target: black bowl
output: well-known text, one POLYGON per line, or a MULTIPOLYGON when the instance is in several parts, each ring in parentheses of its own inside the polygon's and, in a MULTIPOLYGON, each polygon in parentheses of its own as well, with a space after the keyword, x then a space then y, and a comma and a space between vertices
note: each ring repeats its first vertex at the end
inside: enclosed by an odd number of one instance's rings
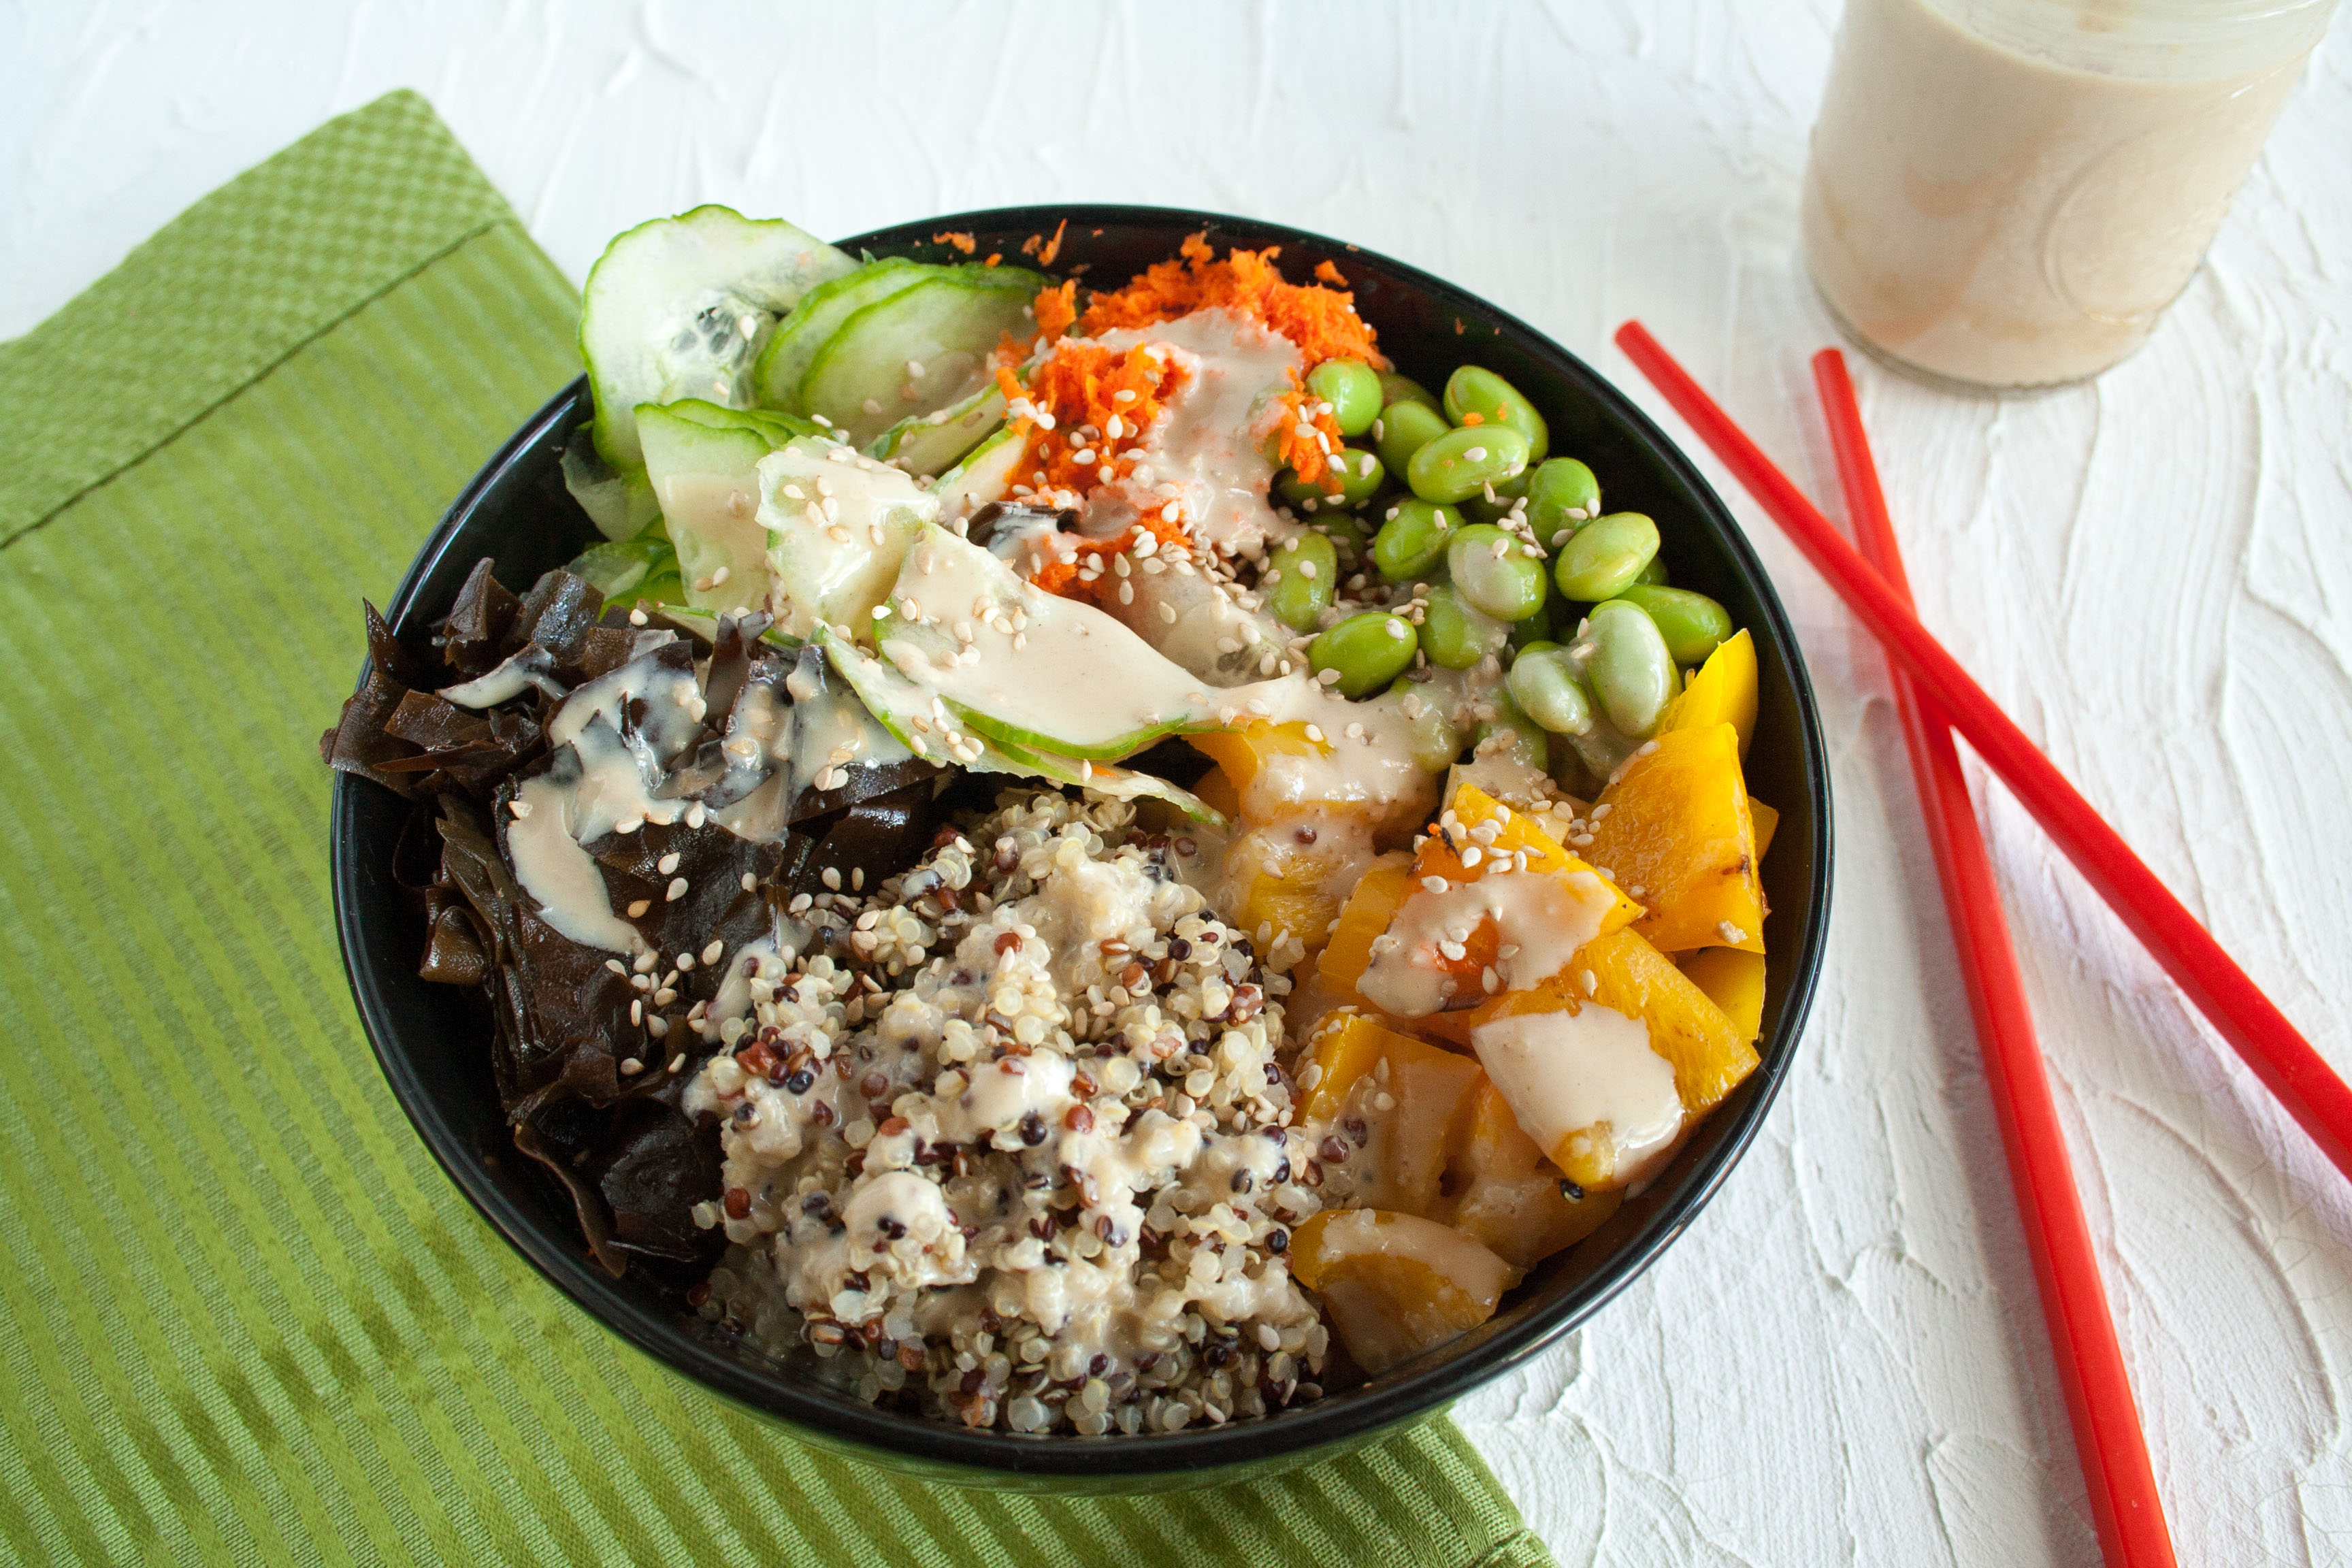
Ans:
MULTIPOLYGON (((1218 247, 1281 246, 1284 271, 1302 279, 1327 258, 1338 266, 1398 367, 1433 387, 1465 361, 1489 366, 1523 391, 1549 419, 1554 449, 1589 461, 1613 504, 1660 519, 1672 580, 1717 597, 1757 639, 1762 689, 1749 784, 1783 813, 1762 877, 1769 900, 1768 994, 1759 1068, 1719 1108, 1658 1179, 1591 1238, 1542 1264, 1487 1324, 1366 1384, 1264 1418, 1165 1434, 1092 1438, 985 1433, 880 1410, 766 1357, 688 1310, 677 1289, 635 1270, 615 1281, 587 1256, 565 1194, 512 1150, 489 1072, 487 1018, 467 993, 417 978, 423 931, 391 875, 406 805, 378 786, 343 774, 335 783, 331 836, 339 935, 359 1012, 394 1091, 437 1160, 482 1215, 558 1289, 624 1340, 713 1392, 787 1424, 793 1435, 857 1457, 963 1484, 1047 1491, 1148 1490, 1197 1485, 1329 1457, 1433 1411, 1541 1352, 1607 1302, 1690 1225, 1752 1139, 1790 1068, 1824 950, 1831 863, 1829 773, 1809 682, 1790 626, 1749 544, 1697 470, 1633 404, 1580 362, 1512 317, 1431 276, 1374 254, 1275 224, 1144 206, 1006 209, 959 215, 854 237, 845 247, 929 259, 963 259, 931 236, 958 230, 1016 260, 1024 239, 1066 226, 1054 271, 1118 284, 1202 229, 1218 247)), ((488 553, 502 581, 521 585, 575 554, 594 534, 561 481, 559 454, 590 407, 583 382, 555 395, 479 472, 425 544, 388 610, 394 630, 414 633, 447 608, 473 562, 488 553)))

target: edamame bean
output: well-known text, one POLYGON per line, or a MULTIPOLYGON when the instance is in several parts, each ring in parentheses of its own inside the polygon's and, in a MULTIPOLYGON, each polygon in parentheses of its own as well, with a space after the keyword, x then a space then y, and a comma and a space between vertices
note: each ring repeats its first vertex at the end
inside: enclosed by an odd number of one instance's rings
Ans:
POLYGON ((1308 647, 1308 660, 1318 677, 1326 670, 1337 672, 1336 689, 1350 699, 1361 698, 1388 685, 1411 665, 1416 644, 1413 626, 1402 617, 1381 612, 1366 612, 1349 617, 1319 634, 1308 647))
POLYGON ((1593 704, 1572 659, 1564 650, 1553 647, 1533 654, 1522 651, 1507 677, 1507 687, 1520 709, 1548 731, 1572 736, 1587 733, 1594 725, 1593 704))
POLYGON ((1455 425, 1471 425, 1472 415, 1478 420, 1472 427, 1491 428, 1498 424, 1517 431, 1528 442, 1529 462, 1539 462, 1548 451, 1548 426, 1530 403, 1505 379, 1492 372, 1475 365, 1462 365, 1448 378, 1444 397, 1444 411, 1455 425))
POLYGON ((1519 707, 1507 687, 1492 690, 1486 701, 1494 710, 1494 718, 1482 721, 1474 728, 1473 751, 1484 756, 1495 750, 1494 736, 1509 736, 1508 753, 1522 763, 1541 771, 1547 764, 1549 747, 1549 732, 1519 707))
POLYGON ((1636 740, 1646 738, 1655 728, 1677 685, 1677 670, 1658 626, 1639 605, 1622 598, 1597 605, 1589 618, 1587 631, 1577 646, 1584 653, 1584 672, 1605 716, 1622 733, 1636 740))
POLYGON ((1455 510, 1411 497, 1396 503, 1372 542, 1372 560, 1383 577, 1395 584, 1424 579, 1445 552, 1451 536, 1465 526, 1455 510))
POLYGON ((1376 450, 1391 473, 1405 474, 1412 457, 1425 443, 1445 434, 1451 427, 1433 403, 1393 402, 1383 408, 1376 450))
POLYGON ((1452 504, 1481 492, 1486 485, 1514 479, 1526 468, 1528 447, 1525 436, 1507 426, 1496 425, 1451 429, 1422 445, 1412 455, 1404 471, 1411 489, 1423 500, 1452 504))
POLYGON ((1447 717, 1444 704, 1433 691, 1402 676, 1376 701, 1397 707, 1406 722, 1408 745, 1416 766, 1425 773, 1444 773, 1459 757, 1465 744, 1462 736, 1447 717))
POLYGON ((1514 479, 1495 484, 1463 502, 1465 512, 1476 521, 1499 522, 1507 517, 1525 496, 1527 484, 1532 468, 1514 479), (1487 489, 1491 489, 1494 500, 1486 500, 1487 489))
POLYGON ((1464 598, 1477 610, 1506 623, 1516 623, 1536 613, 1544 604, 1549 587, 1544 561, 1526 555, 1523 542, 1496 526, 1477 523, 1455 531, 1445 553, 1452 583, 1464 598))
POLYGON ((1597 479, 1587 465, 1574 458, 1550 458, 1532 468, 1527 482, 1528 521, 1538 542, 1555 549, 1565 543, 1564 534, 1570 533, 1600 515, 1601 497, 1597 479))
POLYGON ((1350 359, 1331 359, 1319 363, 1307 377, 1307 391, 1332 405, 1334 418, 1343 435, 1353 437, 1367 432, 1380 415, 1385 401, 1380 377, 1361 362, 1350 359))
POLYGON ((1484 658, 1498 653, 1507 642, 1508 626, 1470 605, 1450 584, 1437 584, 1428 590, 1424 618, 1419 633, 1419 647, 1433 663, 1448 669, 1466 669, 1478 664, 1484 658))
POLYGON ((1665 586, 1637 584, 1620 592, 1620 599, 1639 605, 1655 623, 1675 664, 1687 667, 1700 664, 1734 628, 1727 610, 1717 601, 1696 592, 1665 586))
POLYGON ((1261 579, 1266 608, 1296 632, 1313 632, 1322 613, 1334 600, 1338 580, 1336 550, 1328 537, 1309 531, 1287 540, 1269 556, 1265 578, 1272 578, 1270 585, 1261 579))
POLYGON ((1276 494, 1286 502, 1310 511, 1359 506, 1371 498, 1386 481, 1386 469, 1374 453, 1349 446, 1331 456, 1330 472, 1337 475, 1342 487, 1337 494, 1328 490, 1322 477, 1312 482, 1300 479, 1295 471, 1286 470, 1276 485, 1276 494))
POLYGON ((1583 527, 1561 546, 1556 563, 1556 580, 1562 594, 1571 600, 1597 602, 1614 598, 1622 588, 1633 584, 1658 552, 1659 537, 1655 525, 1647 515, 1631 511, 1609 514, 1583 527))
POLYGON ((1514 622, 1509 629, 1509 645, 1517 652, 1523 652, 1528 647, 1539 644, 1549 646, 1552 641, 1556 626, 1556 608, 1561 603, 1555 597, 1548 597, 1535 612, 1514 622))
POLYGON ((1390 371, 1377 373, 1381 390, 1382 408, 1400 403, 1414 403, 1442 414, 1443 410, 1440 401, 1418 382, 1397 372, 1390 371))
POLYGON ((1668 572, 1662 556, 1654 556, 1636 579, 1637 583, 1644 585, 1664 586, 1669 584, 1668 572))

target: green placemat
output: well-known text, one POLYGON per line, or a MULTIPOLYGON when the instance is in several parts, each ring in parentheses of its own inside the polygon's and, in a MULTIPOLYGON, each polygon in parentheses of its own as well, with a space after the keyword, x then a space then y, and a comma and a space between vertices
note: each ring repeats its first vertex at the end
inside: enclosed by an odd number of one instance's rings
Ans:
POLYGON ((359 597, 383 601, 448 500, 526 414, 574 374, 575 295, 419 98, 402 92, 333 122, 192 208, 35 332, 0 346, 0 1554, 16 1562, 1018 1563, 1309 1563, 1497 1568, 1549 1562, 1473 1450, 1441 1419, 1333 1462, 1261 1482, 1162 1498, 1047 1501, 931 1487, 820 1453, 710 1397, 608 1336, 514 1257, 440 1174, 392 1099, 359 1031, 332 939, 325 847, 329 777, 315 750, 361 659, 359 597))

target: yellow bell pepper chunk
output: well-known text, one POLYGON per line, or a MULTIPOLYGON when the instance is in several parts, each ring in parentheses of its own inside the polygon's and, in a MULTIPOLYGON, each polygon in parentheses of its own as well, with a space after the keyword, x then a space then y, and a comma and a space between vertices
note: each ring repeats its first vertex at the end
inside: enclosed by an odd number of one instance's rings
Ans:
POLYGON ((1758 706, 1759 680, 1758 662, 1751 633, 1744 629, 1717 646, 1693 677, 1684 692, 1675 699, 1660 726, 1659 733, 1705 728, 1729 721, 1738 732, 1739 755, 1744 759, 1752 739, 1758 706))
POLYGON ((1715 947, 1699 950, 1684 957, 1680 964, 1683 973, 1722 1009, 1747 1041, 1754 1042, 1760 1035, 1766 991, 1766 960, 1762 954, 1732 948, 1715 947))
POLYGON ((1290 1249, 1292 1272, 1298 1281, 1318 1293, 1349 1353, 1373 1376, 1418 1353, 1452 1340, 1492 1316, 1504 1292, 1517 1283, 1522 1272, 1456 1228, 1408 1214, 1360 1209, 1320 1211, 1298 1228, 1290 1249))
POLYGON ((1627 929, 1588 942, 1569 967, 1537 989, 1499 994, 1467 1016, 1471 1029, 1495 1018, 1520 1013, 1578 1009, 1596 1003, 1644 1023, 1652 1049, 1674 1067, 1676 1090, 1687 1112, 1696 1116, 1710 1110, 1753 1071, 1760 1059, 1739 1028, 1703 990, 1635 931, 1627 929))
POLYGON ((1632 927, 1661 951, 1678 952, 1717 944, 1760 952, 1766 907, 1757 868, 1753 823, 1738 760, 1737 735, 1728 723, 1659 735, 1653 749, 1629 762, 1595 804, 1589 858, 1626 888, 1640 887, 1646 911, 1632 927))
POLYGON ((1349 1158, 1356 1181, 1353 1201, 1361 1205, 1426 1215, 1439 1206, 1441 1182, 1484 1073, 1474 1059, 1401 1034, 1363 1015, 1349 1015, 1318 1037, 1312 1059, 1314 1080, 1303 1110, 1307 1122, 1340 1121, 1338 1135, 1354 1143, 1353 1121, 1362 1123, 1363 1139, 1349 1158))
POLYGON ((1515 1267, 1524 1269, 1590 1236, 1620 1206, 1622 1191, 1591 1191, 1575 1199, 1562 1192, 1561 1174, 1518 1124, 1506 1099, 1482 1073, 1448 1162, 1444 1184, 1459 1193, 1433 1215, 1472 1237, 1515 1267))

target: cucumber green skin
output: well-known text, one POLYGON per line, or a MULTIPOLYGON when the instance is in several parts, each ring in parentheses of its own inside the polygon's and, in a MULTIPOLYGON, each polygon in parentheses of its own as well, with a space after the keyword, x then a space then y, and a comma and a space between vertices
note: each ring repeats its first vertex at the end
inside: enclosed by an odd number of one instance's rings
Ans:
MULTIPOLYGON (((1093 766, 1090 778, 1077 759, 1019 745, 1003 745, 982 734, 974 734, 982 753, 972 762, 955 764, 972 772, 1041 778, 1056 784, 1077 785, 1126 799, 1140 795, 1164 800, 1194 821, 1223 831, 1227 819, 1189 792, 1158 778, 1108 766, 1093 766)), ((948 759, 929 754, 937 737, 921 737, 909 721, 915 713, 929 714, 929 701, 920 689, 877 658, 853 646, 829 627, 820 627, 816 637, 834 666, 877 721, 918 756, 943 763, 948 759)))
POLYGON ((801 412, 797 395, 807 368, 829 338, 855 311, 947 269, 897 258, 884 258, 812 289, 780 323, 755 362, 751 382, 758 402, 766 407, 801 412))
POLYGON ((1021 268, 963 267, 950 269, 856 310, 821 348, 802 378, 797 397, 803 411, 827 418, 852 444, 863 446, 904 417, 969 395, 977 385, 963 384, 911 402, 901 396, 905 362, 913 358, 937 369, 942 354, 969 354, 975 375, 1006 332, 1017 332, 1028 319, 1023 313, 1044 279, 1021 268), (882 411, 869 415, 864 406, 870 398, 882 411))
POLYGON ((984 504, 1006 500, 1026 448, 1024 435, 1011 428, 1001 428, 934 482, 931 492, 939 499, 942 518, 966 516, 984 504))
POLYGON ((1001 389, 992 385, 944 413, 949 416, 934 425, 928 415, 912 416, 891 427, 866 448, 866 456, 891 462, 917 476, 944 476, 983 440, 1003 426, 1007 403, 1001 389))
MULTIPOLYGON (((625 476, 643 467, 633 409, 641 402, 661 401, 665 388, 655 373, 662 344, 684 329, 680 314, 711 295, 728 291, 749 312, 764 318, 763 331, 815 286, 856 268, 855 259, 783 220, 751 220, 722 205, 707 205, 680 215, 643 223, 614 238, 590 271, 583 291, 578 342, 595 397, 594 441, 598 452, 615 472, 625 476), (646 291, 658 283, 664 295, 651 301, 646 291), (656 279, 643 275, 647 269, 665 273, 656 279)), ((748 376, 759 344, 753 342, 736 374, 748 376)))

